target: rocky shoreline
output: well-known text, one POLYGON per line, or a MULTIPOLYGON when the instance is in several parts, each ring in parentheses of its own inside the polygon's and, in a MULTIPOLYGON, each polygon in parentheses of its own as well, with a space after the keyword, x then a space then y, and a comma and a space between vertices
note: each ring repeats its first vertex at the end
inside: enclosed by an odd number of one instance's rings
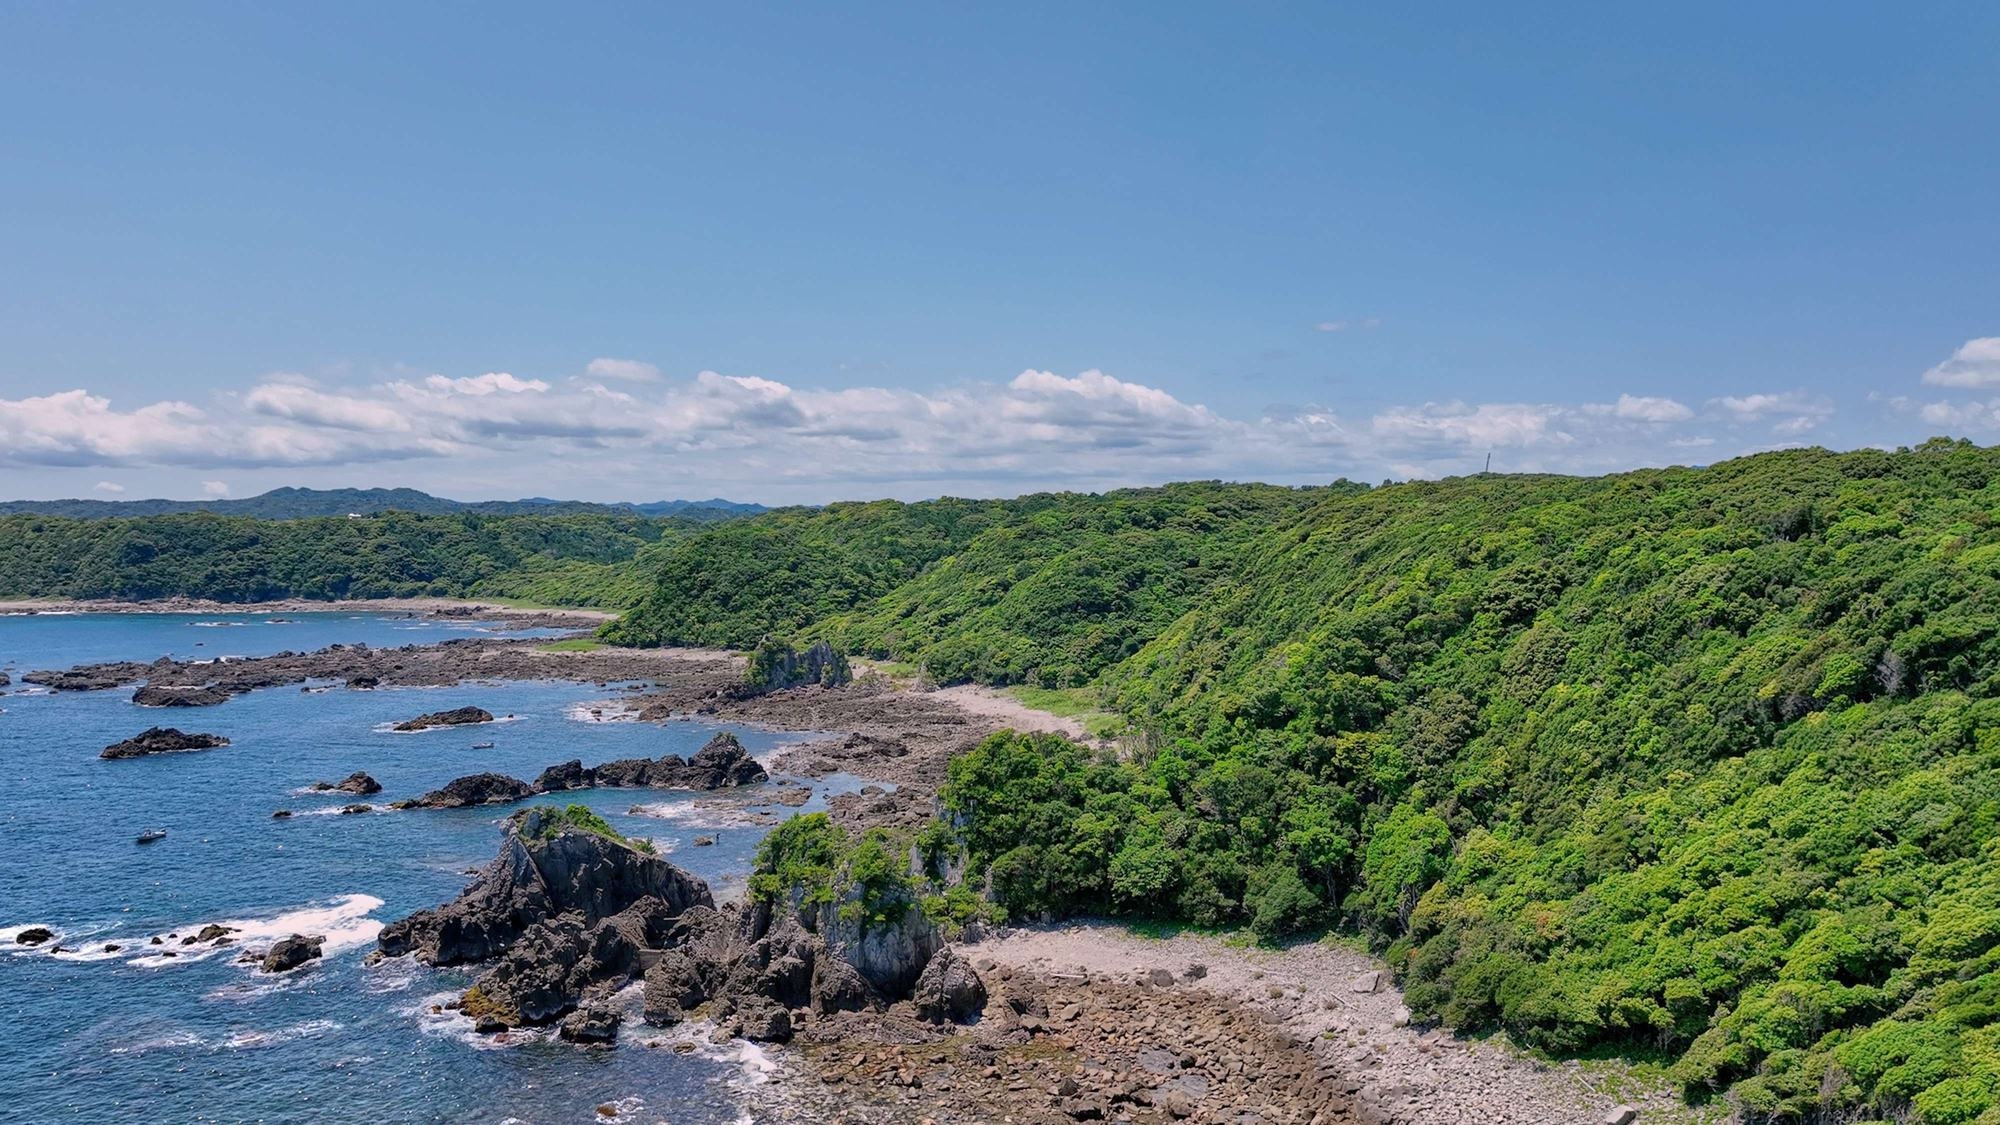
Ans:
MULTIPOLYGON (((850 1007, 832 978, 794 991, 796 968, 768 977, 774 960, 845 961, 811 928, 747 924, 739 906, 717 910, 691 896, 669 917, 608 910, 572 927, 545 916, 508 939, 520 949, 494 984, 502 1007, 467 1009, 490 1028, 532 1011, 577 1042, 600 1042, 618 1031, 608 993, 642 978, 681 999, 646 1004, 664 1022, 694 1021, 720 1035, 788 1041, 770 1083, 760 1088, 760 1111, 787 1120, 869 1122, 1173 1120, 1587 1125, 1608 1120, 1618 1101, 1634 1100, 1647 1122, 1697 1120, 1664 1089, 1616 1099, 1570 1067, 1535 1063, 1501 1047, 1407 1026, 1394 990, 1353 992, 1354 979, 1380 964, 1334 945, 1261 952, 1188 937, 1155 943, 1114 928, 999 932, 955 953, 989 993, 984 1016, 970 1024, 921 1018, 913 978, 850 1007), (575 1002, 506 1008, 506 998, 549 987, 575 1002), (706 949, 694 964, 657 973, 665 948, 706 949), (581 949, 607 969, 549 975, 581 949)), ((905 690, 874 674, 840 686, 745 692, 741 658, 708 651, 603 649, 550 653, 531 640, 484 637, 380 650, 356 644, 242 660, 126 662, 29 673, 22 679, 60 691, 133 688, 222 695, 287 685, 442 686, 474 680, 561 680, 633 687, 617 702, 639 722, 695 717, 820 734, 784 748, 774 767, 812 777, 837 772, 889 782, 832 798, 830 819, 852 830, 923 822, 952 757, 1019 714, 967 706, 949 692, 905 690)), ((560 792, 578 764, 552 767, 532 784, 503 778, 533 792, 560 792)), ((1069 722, 1047 715, 1045 729, 1070 731, 1069 722)))

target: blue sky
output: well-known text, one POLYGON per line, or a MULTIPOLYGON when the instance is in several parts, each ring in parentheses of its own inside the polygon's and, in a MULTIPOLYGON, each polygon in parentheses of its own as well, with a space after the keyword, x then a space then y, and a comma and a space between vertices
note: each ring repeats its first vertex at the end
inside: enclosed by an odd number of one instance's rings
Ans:
POLYGON ((574 6, 9 6, 0 24, 0 492, 20 496, 245 494, 278 484, 407 484, 470 498, 538 493, 604 499, 714 494, 772 501, 1088 488, 1208 475, 1293 481, 1447 475, 1480 467, 1586 472, 1719 458, 1784 444, 1904 444, 1938 432, 2000 441, 2000 9, 1990 5, 1543 7, 1528 17, 1487 6, 1244 5, 574 6))

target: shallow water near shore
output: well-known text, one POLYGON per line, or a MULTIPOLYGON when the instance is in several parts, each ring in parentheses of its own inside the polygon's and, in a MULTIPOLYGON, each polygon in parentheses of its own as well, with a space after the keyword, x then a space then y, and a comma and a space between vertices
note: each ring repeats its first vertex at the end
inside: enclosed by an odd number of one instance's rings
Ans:
MULTIPOLYGON (((301 651, 330 643, 409 644, 462 636, 468 623, 342 614, 300 614, 297 625, 192 626, 221 617, 138 614, 0 617, 0 663, 18 682, 0 696, 0 991, 14 1017, 0 1024, 0 1082, 12 1121, 603 1121, 595 1106, 618 1105, 623 1121, 735 1122, 752 1110, 755 1060, 642 1047, 650 1029, 631 1021, 619 1048, 589 1052, 534 1034, 500 1045, 428 1007, 472 978, 395 961, 369 969, 361 963, 382 923, 452 898, 497 849, 499 821, 518 806, 391 812, 384 805, 486 769, 529 779, 554 762, 692 753, 718 729, 732 729, 760 759, 799 735, 705 724, 591 721, 590 704, 619 694, 590 684, 519 682, 372 691, 267 689, 209 708, 155 710, 132 705, 130 688, 89 694, 23 691, 19 672, 98 660, 301 651), (296 973, 270 977, 236 960, 241 946, 202 953, 179 942, 212 921, 237 927, 250 948, 291 932, 327 934, 327 957, 296 973), (98 759, 102 747, 158 724, 230 737, 225 748, 120 761, 98 759), (514 721, 405 735, 385 730, 395 720, 472 704, 514 721), (361 769, 385 787, 368 798, 302 792, 315 780, 336 781, 361 769), (55 930, 64 954, 20 946, 14 937, 31 924, 55 930), (361 800, 379 807, 372 813, 339 816, 338 808, 361 800), (167 830, 159 843, 134 843, 148 829, 167 830)), ((602 789, 563 797, 593 807, 626 834, 645 837, 724 893, 739 882, 764 828, 693 803, 695 794, 602 789), (715 846, 693 847, 696 834, 718 836, 715 846)), ((858 779, 817 782, 808 812, 858 779)))

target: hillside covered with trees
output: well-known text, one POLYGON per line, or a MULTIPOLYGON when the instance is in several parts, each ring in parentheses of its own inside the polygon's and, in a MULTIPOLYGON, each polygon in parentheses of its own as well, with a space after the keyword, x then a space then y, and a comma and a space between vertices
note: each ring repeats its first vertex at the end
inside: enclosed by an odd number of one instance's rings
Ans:
POLYGON ((1783 451, 1700 469, 1645 471, 1592 480, 1486 476, 1339 495, 1244 550, 1242 571, 1101 679, 1108 696, 1148 734, 1112 756, 1050 740, 1001 737, 954 763, 948 794, 975 876, 989 871, 1002 901, 1018 914, 1104 913, 1249 927, 1272 940, 1330 925, 1359 927, 1387 952, 1418 1015, 1565 1053, 1602 1048, 1666 1057, 1693 1098, 1729 1091, 1755 1120, 1993 1122, 2000 1112, 2000 525, 2000 452, 1937 441, 1910 453, 1783 451))
POLYGON ((398 512, 375 517, 263 520, 198 513, 149 517, 81 520, 35 515, 0 516, 0 597, 140 600, 178 596, 245 602, 280 598, 322 599, 423 596, 512 596, 548 604, 621 606, 644 593, 642 552, 697 525, 628 515, 418 515, 398 512))

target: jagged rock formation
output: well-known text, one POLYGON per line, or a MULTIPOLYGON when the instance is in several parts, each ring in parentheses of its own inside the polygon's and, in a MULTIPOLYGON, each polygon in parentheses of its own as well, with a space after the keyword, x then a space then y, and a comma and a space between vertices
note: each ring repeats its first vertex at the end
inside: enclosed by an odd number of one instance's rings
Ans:
POLYGON ((748 687, 757 692, 782 690, 805 685, 835 687, 851 682, 852 674, 848 659, 825 641, 815 643, 803 653, 797 653, 786 644, 766 638, 751 655, 745 681, 748 687))
POLYGON ((579 828, 559 826, 560 810, 534 807, 511 819, 499 854, 455 901, 388 925, 379 937, 380 948, 390 956, 412 953, 428 964, 448 966, 496 957, 536 923, 574 912, 589 927, 649 897, 661 899, 674 912, 714 902, 705 883, 658 857, 641 851, 628 843, 579 828))
POLYGON ((126 759, 156 754, 227 747, 231 742, 225 737, 204 733, 187 733, 174 728, 153 727, 133 737, 106 747, 99 755, 105 759, 126 759))
POLYGON ((426 714, 394 725, 393 730, 400 732, 416 732, 442 727, 483 724, 496 721, 493 714, 479 707, 467 706, 454 709, 426 714))
POLYGON ((658 759, 624 759, 586 768, 579 759, 546 768, 533 784, 493 772, 457 778, 442 788, 410 801, 396 803, 398 808, 453 808, 476 804, 505 803, 540 794, 609 787, 712 790, 765 782, 769 775, 732 734, 725 732, 716 734, 691 760, 671 754, 658 759))
POLYGON ((559 1022, 564 1039, 599 1044, 616 1036, 619 1020, 606 1001, 618 988, 643 975, 647 1021, 668 1026, 698 1013, 714 1016, 726 1033, 764 1041, 789 1041, 800 1022, 841 1012, 881 1008, 915 994, 923 1019, 970 1020, 985 1004, 986 990, 971 966, 949 948, 919 909, 907 909, 897 921, 867 924, 841 919, 841 902, 814 905, 762 903, 717 908, 705 882, 620 838, 580 806, 529 809, 512 818, 500 853, 456 901, 390 924, 379 937, 381 955, 412 955, 431 965, 493 962, 461 999, 460 1008, 483 1031, 559 1022))

